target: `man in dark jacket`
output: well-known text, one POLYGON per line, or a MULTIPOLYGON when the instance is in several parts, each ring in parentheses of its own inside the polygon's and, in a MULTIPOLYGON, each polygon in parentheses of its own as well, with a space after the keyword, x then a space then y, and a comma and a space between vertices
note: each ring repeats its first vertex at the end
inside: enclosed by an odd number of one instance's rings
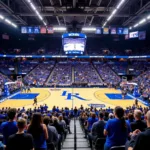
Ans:
POLYGON ((134 113, 135 122, 133 122, 130 124, 132 131, 136 131, 134 130, 138 129, 142 132, 143 130, 144 132, 147 127, 146 123, 145 122, 141 120, 142 112, 139 110, 135 110, 134 113))
POLYGON ((103 113, 99 113, 99 121, 95 122, 92 127, 91 131, 92 132, 88 134, 89 144, 90 142, 90 147, 92 147, 92 141, 94 141, 98 138, 102 138, 105 137, 103 133, 105 125, 106 125, 106 122, 104 120, 104 114, 103 113))
POLYGON ((148 150, 150 147, 150 111, 148 111, 146 115, 146 119, 147 125, 148 128, 143 132, 138 131, 140 130, 135 130, 132 135, 131 140, 129 143, 129 145, 128 150, 148 150))

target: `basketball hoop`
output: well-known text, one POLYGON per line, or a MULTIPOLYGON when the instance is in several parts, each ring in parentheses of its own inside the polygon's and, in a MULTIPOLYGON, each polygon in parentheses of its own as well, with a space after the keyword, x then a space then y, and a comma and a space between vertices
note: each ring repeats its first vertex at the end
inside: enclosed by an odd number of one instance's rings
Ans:
POLYGON ((21 88, 23 85, 22 81, 16 81, 16 83, 17 87, 21 88))

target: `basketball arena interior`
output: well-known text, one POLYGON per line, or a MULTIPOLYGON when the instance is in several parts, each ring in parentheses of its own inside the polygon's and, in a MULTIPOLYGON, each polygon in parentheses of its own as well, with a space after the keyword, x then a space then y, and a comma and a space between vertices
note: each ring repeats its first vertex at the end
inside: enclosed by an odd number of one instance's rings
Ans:
POLYGON ((0 150, 87 150, 150 150, 150 44, 150 0, 0 0, 0 150))

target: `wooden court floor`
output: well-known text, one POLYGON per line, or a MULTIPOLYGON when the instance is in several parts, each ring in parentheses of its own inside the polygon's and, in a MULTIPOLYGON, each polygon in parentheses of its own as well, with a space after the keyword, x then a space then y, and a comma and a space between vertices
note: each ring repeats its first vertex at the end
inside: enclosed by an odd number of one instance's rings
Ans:
MULTIPOLYGON (((120 90, 105 88, 60 88, 56 89, 52 88, 32 88, 31 91, 31 93, 36 93, 40 94, 37 97, 38 103, 37 107, 43 104, 47 104, 50 109, 55 105, 55 106, 59 106, 59 108, 66 107, 66 106, 70 108, 75 107, 79 108, 81 104, 82 105, 85 107, 89 107, 90 104, 103 104, 107 107, 109 107, 109 106, 113 108, 116 106, 121 106, 124 108, 125 108, 134 104, 134 99, 132 100, 125 99, 127 100, 120 99, 114 100, 108 98, 105 94, 111 93, 120 94, 121 92, 120 90)), ((9 99, 1 103, 0 104, 0 108, 5 107, 11 107, 20 108, 24 106, 24 107, 29 108, 33 108, 36 106, 33 106, 33 99, 9 99)), ((139 105, 145 106, 143 104, 139 102, 139 105)))

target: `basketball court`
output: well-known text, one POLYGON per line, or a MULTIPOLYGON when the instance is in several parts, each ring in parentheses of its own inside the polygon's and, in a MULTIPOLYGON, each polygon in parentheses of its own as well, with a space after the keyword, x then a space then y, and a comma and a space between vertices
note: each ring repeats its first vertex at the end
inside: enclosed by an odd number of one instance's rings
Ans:
MULTIPOLYGON (((67 107, 71 108, 77 106, 75 107, 80 107, 81 104, 85 107, 89 107, 92 105, 98 107, 102 106, 103 108, 105 105, 105 108, 109 106, 113 108, 118 105, 123 107, 124 108, 125 108, 134 104, 134 98, 129 95, 126 96, 125 99, 122 99, 121 91, 111 88, 112 89, 106 88, 55 88, 31 88, 31 93, 18 93, 0 104, 0 108, 5 107, 13 107, 18 108, 22 107, 31 108, 36 107, 34 106, 33 105, 33 100, 37 95, 38 104, 37 106, 40 106, 42 104, 46 104, 48 105, 50 109, 55 105, 55 106, 59 106, 59 108, 68 106, 67 107)), ((143 104, 139 102, 139 105, 145 106, 143 104)))

